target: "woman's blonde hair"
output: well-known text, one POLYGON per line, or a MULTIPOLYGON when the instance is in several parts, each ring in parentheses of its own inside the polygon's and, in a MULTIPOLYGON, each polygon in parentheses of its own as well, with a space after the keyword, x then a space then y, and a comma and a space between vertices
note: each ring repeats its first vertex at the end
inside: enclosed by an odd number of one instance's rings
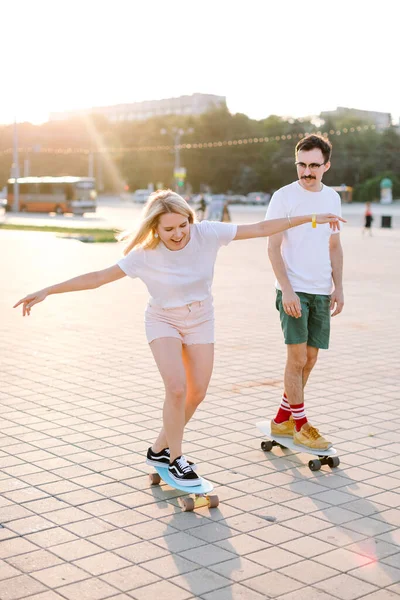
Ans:
POLYGON ((158 190, 152 193, 146 203, 143 209, 140 223, 136 231, 132 233, 124 233, 117 239, 126 241, 127 243, 124 249, 124 255, 126 255, 133 249, 138 246, 145 249, 154 249, 159 243, 159 238, 155 236, 160 217, 164 214, 169 213, 174 213, 179 214, 187 218, 190 224, 194 223, 196 219, 195 213, 186 201, 179 195, 171 190, 158 190))

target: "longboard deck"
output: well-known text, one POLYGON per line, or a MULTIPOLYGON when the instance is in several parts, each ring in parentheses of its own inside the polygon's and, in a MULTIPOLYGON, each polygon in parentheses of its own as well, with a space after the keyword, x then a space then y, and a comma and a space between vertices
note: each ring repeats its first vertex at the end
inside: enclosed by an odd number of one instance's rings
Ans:
POLYGON ((201 495, 203 494, 207 494, 213 490, 213 484, 204 478, 200 478, 200 485, 192 486, 184 486, 180 485, 171 478, 168 471, 168 467, 153 467, 163 481, 171 487, 177 490, 184 492, 188 494, 197 494, 201 495))
POLYGON ((327 450, 317 450, 311 449, 301 446, 295 444, 291 438, 275 436, 271 433, 270 421, 262 421, 256 423, 257 428, 268 438, 274 441, 278 444, 283 446, 295 452, 303 453, 308 454, 319 457, 328 457, 333 456, 337 454, 337 450, 332 447, 327 450))

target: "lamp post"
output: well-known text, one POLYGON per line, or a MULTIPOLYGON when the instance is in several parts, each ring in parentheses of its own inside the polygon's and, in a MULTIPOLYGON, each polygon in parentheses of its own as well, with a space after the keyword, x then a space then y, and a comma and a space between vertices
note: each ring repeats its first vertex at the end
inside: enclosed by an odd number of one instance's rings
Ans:
POLYGON ((94 176, 94 155, 92 151, 90 151, 88 157, 88 176, 89 178, 93 178, 94 176))
POLYGON ((14 193, 13 204, 13 212, 19 212, 19 185, 18 181, 19 175, 19 167, 18 144, 18 140, 17 123, 15 117, 14 122, 14 126, 13 149, 13 172, 14 184, 13 189, 14 193))
POLYGON ((189 128, 185 130, 181 128, 174 127, 170 132, 166 129, 161 129, 160 134, 165 135, 169 133, 172 134, 174 142, 174 171, 175 191, 179 192, 184 185, 184 181, 186 177, 186 169, 181 166, 180 157, 180 151, 181 137, 187 133, 193 133, 193 128, 189 128))

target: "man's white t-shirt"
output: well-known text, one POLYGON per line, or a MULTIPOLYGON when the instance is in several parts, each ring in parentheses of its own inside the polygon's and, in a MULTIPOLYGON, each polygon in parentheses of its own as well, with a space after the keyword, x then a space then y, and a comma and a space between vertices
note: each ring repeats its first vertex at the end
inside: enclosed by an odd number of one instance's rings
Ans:
POLYGON ((170 251, 161 241, 155 249, 148 249, 138 248, 133 250, 125 257, 116 264, 131 278, 140 278, 146 285, 150 294, 150 305, 165 308, 175 308, 197 301, 202 301, 210 296, 216 258, 220 246, 229 244, 236 237, 237 224, 207 221, 191 225, 190 232, 190 240, 182 250, 170 251))
MULTIPOLYGON (((281 251, 288 277, 294 291, 314 294, 329 295, 332 291, 332 271, 329 247, 331 231, 329 224, 319 225, 313 229, 311 222, 286 230, 283 234, 281 251)), ((280 189, 273 194, 266 215, 266 220, 303 215, 330 213, 341 216, 341 203, 339 194, 330 188, 324 185, 320 192, 311 192, 306 190, 296 181, 280 189)), ((276 281, 276 289, 281 289, 278 281, 276 281)))

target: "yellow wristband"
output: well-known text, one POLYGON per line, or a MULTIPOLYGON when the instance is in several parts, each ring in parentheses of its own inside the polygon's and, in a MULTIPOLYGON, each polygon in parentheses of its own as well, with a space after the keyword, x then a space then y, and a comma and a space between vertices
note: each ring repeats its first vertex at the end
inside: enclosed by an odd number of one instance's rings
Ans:
POLYGON ((312 217, 312 228, 316 228, 317 226, 316 218, 316 214, 313 214, 312 217))

